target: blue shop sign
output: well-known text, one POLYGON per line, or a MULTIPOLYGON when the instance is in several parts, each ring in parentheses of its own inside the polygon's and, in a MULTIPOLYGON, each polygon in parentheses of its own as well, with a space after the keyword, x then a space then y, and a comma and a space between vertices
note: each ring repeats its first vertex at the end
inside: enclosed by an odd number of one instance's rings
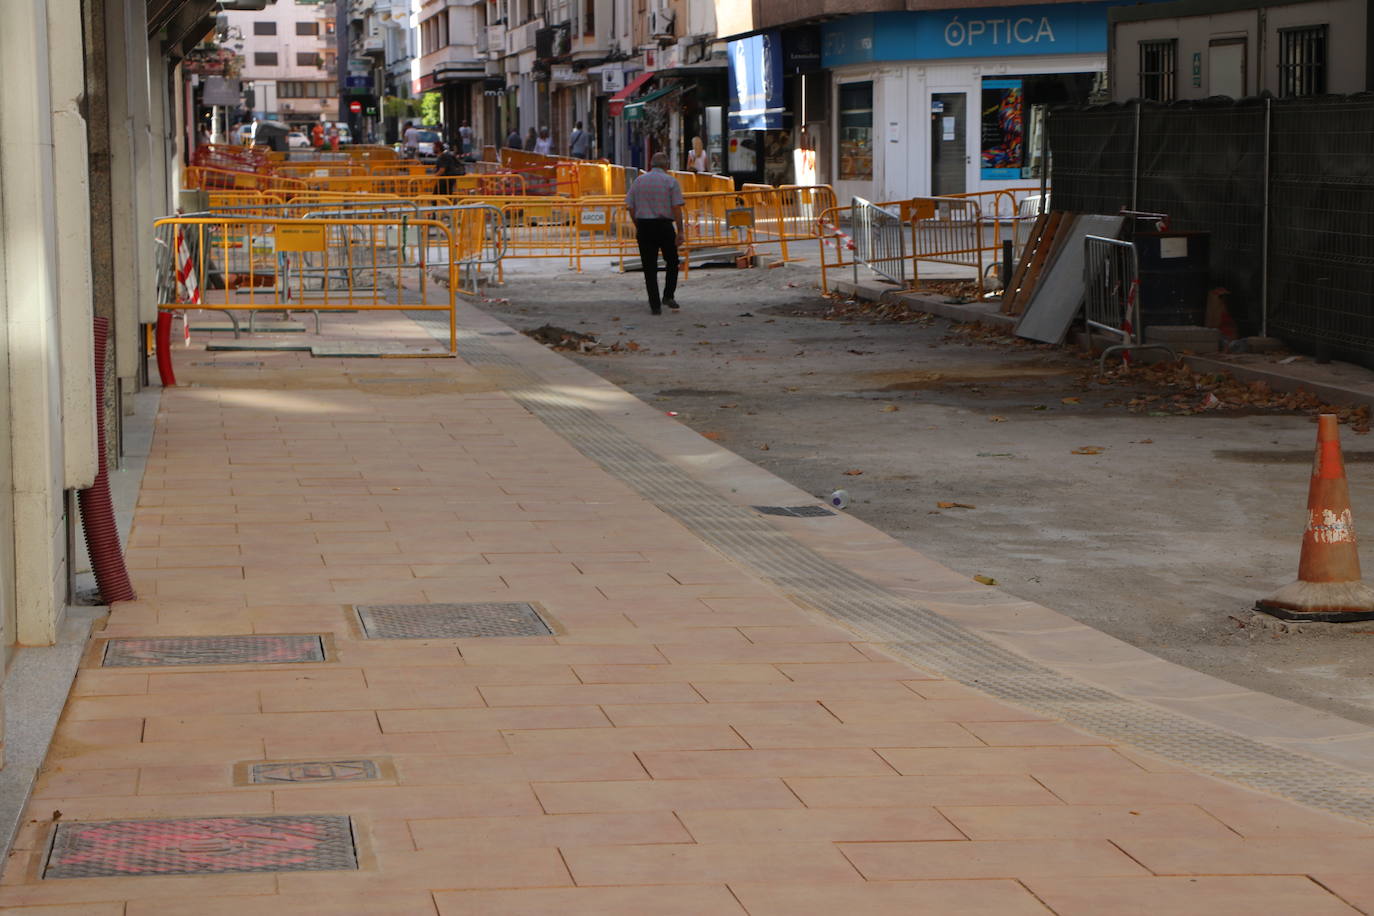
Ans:
POLYGON ((822 65, 827 68, 882 61, 999 57, 1051 54, 1105 53, 1107 48, 1107 11, 1114 3, 1080 3, 948 10, 862 14, 822 24, 822 65))
POLYGON ((729 130, 764 130, 784 127, 785 110, 782 65, 782 43, 780 33, 775 30, 728 42, 727 53, 730 92, 729 105, 729 130))

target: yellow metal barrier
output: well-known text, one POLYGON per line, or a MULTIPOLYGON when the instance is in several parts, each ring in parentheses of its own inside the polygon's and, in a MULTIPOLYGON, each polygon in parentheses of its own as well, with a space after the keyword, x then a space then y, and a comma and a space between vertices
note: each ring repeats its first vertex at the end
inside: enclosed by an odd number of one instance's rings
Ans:
POLYGON ((271 191, 306 187, 305 183, 297 179, 263 172, 241 171, 205 166, 189 166, 183 170, 183 187, 187 189, 212 190, 254 190, 271 191))
POLYGON ((189 249, 199 283, 199 301, 187 302, 175 277, 158 276, 159 309, 207 308, 234 312, 274 310, 445 311, 449 316, 449 355, 456 354, 456 301, 457 283, 454 237, 443 221, 400 218, 354 219, 265 219, 234 217, 180 217, 157 220, 154 229, 163 247, 175 252, 181 239, 189 249), (430 280, 431 269, 448 269, 450 279, 446 288, 430 280))

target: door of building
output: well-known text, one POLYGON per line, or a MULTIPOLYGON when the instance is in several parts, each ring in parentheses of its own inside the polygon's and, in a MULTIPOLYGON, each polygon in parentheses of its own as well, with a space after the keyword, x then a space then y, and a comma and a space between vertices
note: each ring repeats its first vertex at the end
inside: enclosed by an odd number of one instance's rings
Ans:
POLYGON ((967 93, 963 91, 932 91, 931 96, 931 195, 936 196, 964 193, 967 189, 968 153, 967 130, 967 93))

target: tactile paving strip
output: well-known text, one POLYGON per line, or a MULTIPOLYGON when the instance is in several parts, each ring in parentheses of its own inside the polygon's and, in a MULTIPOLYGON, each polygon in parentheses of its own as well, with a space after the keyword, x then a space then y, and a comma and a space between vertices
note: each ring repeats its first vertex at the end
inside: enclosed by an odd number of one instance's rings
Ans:
POLYGON ((368 759, 349 759, 300 762, 268 762, 252 764, 249 768, 249 782, 257 784, 268 783, 301 783, 362 781, 378 779, 379 769, 376 762, 368 759))
POLYGON ((486 602, 482 603, 452 603, 355 606, 365 637, 372 639, 523 637, 551 635, 552 631, 531 604, 520 602, 486 602))
POLYGON ((102 661, 104 667, 259 664, 284 664, 321 662, 325 660, 323 641, 319 635, 248 635, 236 636, 133 638, 112 639, 107 642, 102 661))
MULTIPOLYGON (((512 398, 579 449, 718 549, 802 601, 858 629, 918 667, 968 684, 995 696, 1208 773, 1368 823, 1374 823, 1374 776, 1241 735, 1144 702, 1128 699, 1082 682, 1000 647, 922 605, 874 583, 783 535, 747 507, 737 506, 619 430, 576 399, 551 387, 478 335, 465 335, 464 358, 473 365, 501 366, 502 383, 512 398)), ((422 324, 433 320, 429 313, 409 313, 422 324)), ((442 339, 447 327, 430 331, 442 339)))
POLYGON ((220 817, 62 823, 58 825, 43 874, 44 879, 357 869, 358 863, 351 821, 347 815, 279 815, 252 817, 220 817))
POLYGON ((821 506, 807 505, 790 507, 784 506, 752 506, 755 510, 762 514, 767 515, 791 517, 818 517, 835 516, 834 512, 821 506))

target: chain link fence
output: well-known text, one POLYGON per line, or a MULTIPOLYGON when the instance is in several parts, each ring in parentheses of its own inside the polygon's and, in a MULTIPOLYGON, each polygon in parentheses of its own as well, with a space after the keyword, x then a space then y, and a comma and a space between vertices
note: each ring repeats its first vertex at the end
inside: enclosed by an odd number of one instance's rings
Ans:
POLYGON ((1167 213, 1171 230, 1211 232, 1210 284, 1229 290, 1231 311, 1242 333, 1275 335, 1295 346, 1374 367, 1374 161, 1368 141, 1374 134, 1374 96, 1296 99, 1203 100, 1168 104, 1136 103, 1056 110, 1048 121, 1055 209, 1110 214, 1125 209, 1167 213))

